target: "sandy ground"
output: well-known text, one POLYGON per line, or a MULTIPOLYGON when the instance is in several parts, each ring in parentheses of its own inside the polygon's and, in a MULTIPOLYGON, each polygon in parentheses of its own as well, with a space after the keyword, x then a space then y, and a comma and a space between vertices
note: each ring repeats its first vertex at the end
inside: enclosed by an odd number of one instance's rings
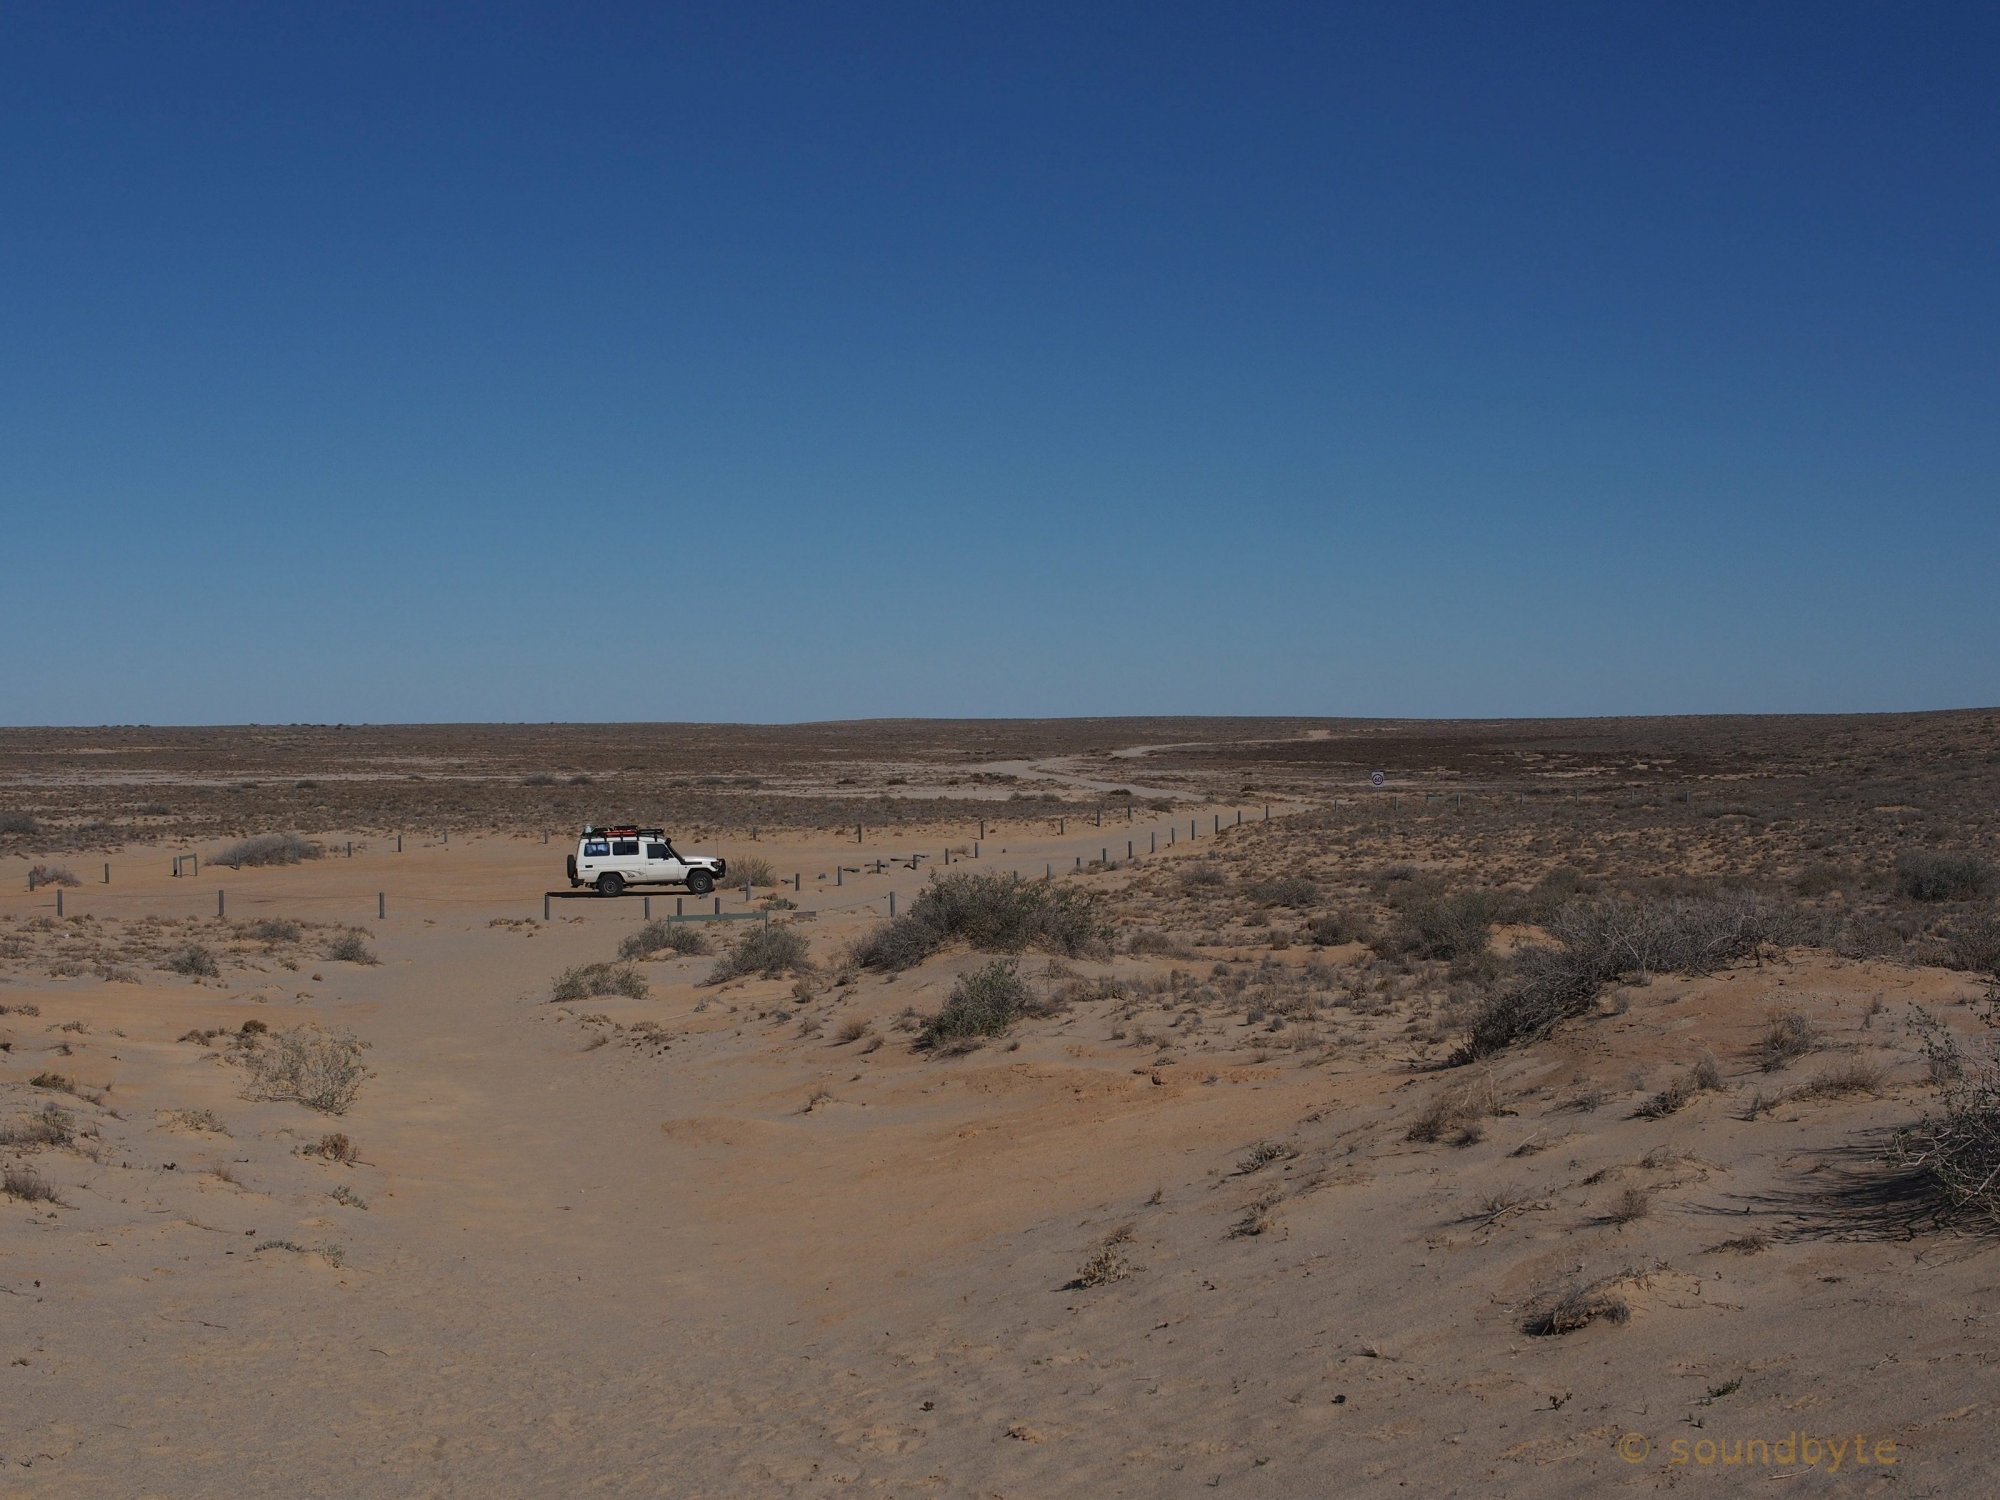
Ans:
MULTIPOLYGON (((1964 974, 1811 954, 1622 990, 1616 1010, 1478 1071, 1499 1105, 1458 1139, 1410 1140, 1412 1122, 1466 1075, 1412 1072, 1392 1013, 1357 1022, 1345 1052, 1272 1053, 1241 1032, 1158 1046, 1177 1018, 1081 1002, 964 1058, 916 1053, 897 1017, 932 1010, 976 956, 950 951, 903 975, 832 983, 833 955, 971 838, 957 828, 728 846, 793 873, 821 978, 705 982, 710 958, 648 962, 649 995, 550 1004, 559 972, 608 957, 640 921, 642 900, 555 899, 564 845, 497 837, 359 844, 354 858, 172 879, 169 849, 122 850, 103 883, 69 889, 59 927, 48 891, 0 896, 11 960, 0 988, 0 1119, 58 1105, 78 1127, 71 1147, 2 1150, 56 1187, 56 1204, 0 1199, 0 1491, 41 1496, 1047 1495, 1593 1495, 1721 1485, 1730 1492, 1972 1494, 1983 1486, 1999 1379, 1993 1323, 1999 1265, 1983 1241, 1936 1231, 1878 1169, 1886 1134, 1922 1108, 1922 1072, 1899 1018, 1917 1000, 1967 1028, 1982 985, 1964 974), (247 1023, 352 1029, 373 1073, 342 1116, 255 1096, 231 1038, 247 1023), (1784 1004, 1824 1026, 1824 1051, 1767 1076, 1748 1057, 1773 1007, 1784 1004), (1554 1338, 1522 1331, 1537 1305, 1570 1285, 1616 1296, 1630 1313, 1554 1338), (152 942, 202 938, 223 954, 219 978, 191 979, 116 953, 153 916, 152 942), (378 965, 326 961, 315 927, 294 942, 249 939, 244 924, 274 918, 363 926, 378 965), (1637 1107, 1707 1050, 1726 1082, 1665 1119, 1637 1107), (1795 1095, 1819 1068, 1861 1057, 1883 1070, 1873 1091, 1795 1095), (65 943, 124 971, 49 977, 47 956, 65 943), (350 1138, 352 1161, 316 1153, 331 1131, 350 1138), (1779 1457, 1725 1465, 1760 1440, 1779 1457)), ((974 865, 1117 887, 1132 871, 1073 872, 1132 837, 1143 868, 1237 838, 1210 807, 983 843, 974 865)), ((1087 978, 1167 963, 1124 958, 1072 967, 1087 978)))

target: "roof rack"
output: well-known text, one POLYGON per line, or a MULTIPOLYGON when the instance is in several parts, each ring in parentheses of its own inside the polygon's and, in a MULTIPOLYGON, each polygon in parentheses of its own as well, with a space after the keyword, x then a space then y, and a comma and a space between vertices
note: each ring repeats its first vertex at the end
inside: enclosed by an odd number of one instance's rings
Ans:
POLYGON ((590 837, 666 837, 666 831, 662 828, 646 828, 627 824, 594 826, 585 824, 583 835, 590 837))

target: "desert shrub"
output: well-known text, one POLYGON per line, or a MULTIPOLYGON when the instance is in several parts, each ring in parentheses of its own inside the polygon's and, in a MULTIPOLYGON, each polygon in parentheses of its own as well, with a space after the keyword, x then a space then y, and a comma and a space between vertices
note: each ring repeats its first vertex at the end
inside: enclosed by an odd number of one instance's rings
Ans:
POLYGON ((1792 888, 1795 894, 1804 897, 1825 896, 1851 887, 1853 880, 1851 872, 1832 862, 1820 861, 1806 866, 1792 879, 1792 888))
POLYGON ((1034 1003, 1032 993, 1012 960, 1000 960, 960 977, 943 1007, 924 1021, 914 1044, 921 1048, 932 1048, 1001 1034, 1024 1015, 1029 1014, 1034 1003))
POLYGON ((664 953, 686 956, 705 955, 713 950, 706 935, 697 927, 688 924, 661 920, 647 923, 620 943, 619 957, 624 960, 643 960, 664 953))
POLYGON ((303 936, 303 928, 300 923, 287 919, 270 918, 250 923, 244 929, 245 935, 254 939, 269 943, 298 942, 303 936))
POLYGON ((708 983, 718 984, 732 978, 754 975, 767 978, 777 978, 791 972, 803 972, 811 968, 808 939, 794 927, 763 922, 741 937, 730 951, 720 958, 708 977, 708 983))
POLYGON ((352 1106, 368 1073, 361 1060, 364 1045, 350 1032, 302 1027, 261 1037, 242 1054, 256 1095, 264 1099, 291 1100, 327 1114, 341 1114, 352 1106))
POLYGON ((1586 1012, 1604 985, 1627 975, 1649 972, 1707 973, 1753 954, 1766 945, 1796 944, 1824 936, 1823 926, 1795 907, 1742 891, 1727 896, 1571 902, 1547 922, 1552 943, 1531 945, 1514 954, 1510 975, 1475 1009, 1460 1060, 1486 1056, 1509 1044, 1544 1037, 1565 1019, 1586 1012))
POLYGON ((170 971, 190 977, 219 977, 220 971, 216 955, 205 945, 191 944, 168 957, 164 966, 170 971))
POLYGON ((0 1127, 0 1145, 19 1147, 63 1147, 72 1144, 76 1136, 75 1116, 52 1102, 44 1105, 40 1111, 16 1123, 0 1127))
POLYGON ((1572 1283, 1537 1300, 1528 1310, 1521 1325, 1522 1331, 1532 1336, 1557 1336, 1576 1331, 1599 1319, 1621 1325, 1630 1319, 1630 1305, 1614 1292, 1601 1286, 1580 1282, 1572 1283))
POLYGON ((1977 899, 1991 891, 1995 884, 1995 869, 1990 863, 1974 855, 1922 850, 1905 850, 1898 856, 1894 871, 1894 886, 1898 894, 1915 901, 1957 901, 1977 899))
POLYGON ((1403 904, 1382 943, 1385 953, 1469 964, 1486 954, 1499 902, 1494 893, 1476 890, 1414 899, 1403 904))
POLYGON ((0 812, 0 836, 11 835, 24 836, 33 835, 39 832, 41 825, 33 816, 20 812, 0 812))
POLYGON ((354 930, 348 930, 341 933, 330 942, 324 955, 327 960, 365 965, 379 964, 379 959, 367 945, 365 933, 354 930))
POLYGON ((76 887, 81 885, 81 879, 64 865, 35 864, 29 871, 28 878, 31 887, 51 886, 76 887))
POLYGON ((904 915, 878 928, 855 945, 854 960, 862 966, 894 970, 912 966, 955 939, 986 952, 1019 953, 1032 947, 1074 958, 1104 951, 1110 934, 1094 900, 1083 890, 1044 882, 1022 882, 1002 875, 955 874, 934 877, 904 915))
POLYGON ((24 1167, 8 1167, 0 1177, 0 1191, 11 1197, 28 1202, 59 1203, 57 1190, 32 1170, 24 1167))
MULTIPOLYGON (((1930 1076, 1939 1088, 1937 1103, 1916 1126, 1898 1136, 1898 1155, 1932 1180, 1955 1209, 2000 1231, 2000 1062, 1990 1043, 1977 1050, 1967 1048, 1937 1019, 1921 1008, 1913 1008, 1910 1024, 1928 1056, 1930 1076)), ((1989 1006, 1986 1022, 1993 1026, 1996 1012, 1989 1006)))
POLYGON ((758 887, 775 887, 780 883, 768 859, 756 855, 730 860, 728 877, 731 883, 736 885, 747 884, 758 887))
POLYGON ((1945 962, 1948 967, 2000 978, 2000 914, 1988 912, 1980 914, 1954 926, 1945 939, 1945 962))
POLYGON ((1642 1103, 1635 1112, 1636 1117, 1658 1119, 1677 1112, 1702 1094, 1720 1089, 1723 1082, 1717 1061, 1711 1056, 1704 1056, 1684 1073, 1679 1075, 1663 1089, 1642 1103))
POLYGON ((321 857, 323 848, 293 832, 257 835, 243 840, 210 857, 210 862, 231 867, 289 865, 321 857))
POLYGON ((600 962, 571 967, 553 982, 551 996, 552 1002, 568 1002, 609 995, 621 995, 631 998, 644 998, 649 992, 648 982, 640 971, 629 963, 608 963, 600 962))
POLYGON ((1156 956, 1176 958, 1188 958, 1193 956, 1192 950, 1181 940, 1168 933, 1147 929, 1142 929, 1131 934, 1127 941, 1127 951, 1136 956, 1156 956))
POLYGON ((1317 883, 1309 877, 1301 874, 1289 874, 1254 883, 1247 888, 1246 893, 1251 899, 1264 905, 1303 909, 1311 906, 1319 900, 1320 889, 1317 883))
POLYGON ((1371 935, 1371 929, 1364 920, 1348 912, 1332 912, 1317 914, 1308 921, 1306 932, 1309 940, 1317 946, 1336 946, 1354 942, 1367 942, 1371 935))
POLYGON ((1205 859, 1188 863, 1180 872, 1181 883, 1187 890, 1211 890, 1219 888, 1227 883, 1227 875, 1222 866, 1216 861, 1205 859))
POLYGON ((1799 1010, 1784 1008, 1773 1012, 1769 1017, 1765 1031, 1753 1052, 1753 1058, 1763 1072, 1774 1072, 1824 1045, 1824 1034, 1821 1027, 1799 1010))
POLYGON ((1495 1085, 1489 1077, 1475 1077, 1447 1085, 1432 1098, 1406 1131, 1406 1139, 1413 1142, 1431 1143, 1446 1140, 1458 1145, 1471 1145, 1484 1137, 1484 1119, 1499 1114, 1501 1106, 1495 1085))

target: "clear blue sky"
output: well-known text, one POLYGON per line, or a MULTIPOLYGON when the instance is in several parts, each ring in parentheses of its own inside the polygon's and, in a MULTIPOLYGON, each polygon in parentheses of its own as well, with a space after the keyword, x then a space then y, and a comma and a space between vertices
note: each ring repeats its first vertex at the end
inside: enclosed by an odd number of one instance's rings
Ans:
POLYGON ((0 5, 0 491, 8 644, 0 659, 0 721, 15 723, 614 719, 1193 712, 1462 715, 1911 708, 2000 703, 2000 104, 2000 9, 1957 4, 1368 4, 102 5, 0 5))

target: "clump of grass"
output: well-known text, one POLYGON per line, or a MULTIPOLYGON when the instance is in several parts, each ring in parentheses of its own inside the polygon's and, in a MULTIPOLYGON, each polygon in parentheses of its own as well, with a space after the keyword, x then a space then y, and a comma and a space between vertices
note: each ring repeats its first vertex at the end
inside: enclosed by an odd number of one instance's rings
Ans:
POLYGON ((846 1045, 859 1041, 868 1035, 870 1028, 869 1021, 861 1018, 851 1018, 838 1029, 835 1039, 837 1045, 846 1045))
POLYGON ((1899 894, 1911 900, 1926 902, 1974 900, 1988 894, 1997 883, 1994 865, 1975 855, 1913 849, 1904 851, 1897 857, 1893 877, 1894 887, 1899 894))
POLYGON ((58 1148, 73 1145, 76 1135, 76 1121, 72 1113, 51 1102, 44 1105, 41 1110, 18 1123, 0 1127, 0 1145, 25 1148, 51 1147, 58 1148))
POLYGON ((1620 1295, 1601 1285, 1577 1281, 1543 1297, 1530 1307, 1521 1324, 1522 1331, 1531 1336, 1558 1336, 1577 1331, 1599 1320, 1621 1325, 1630 1319, 1630 1306, 1620 1295))
POLYGON ((1718 1061, 1711 1055, 1705 1055, 1683 1074, 1679 1075, 1664 1089, 1641 1104, 1634 1113, 1639 1118, 1662 1118, 1677 1112, 1703 1093, 1716 1091, 1723 1086, 1718 1061))
POLYGON ((365 932, 350 929, 341 933, 330 942, 324 953, 325 960, 375 966, 380 960, 367 944, 365 932))
POLYGON ((57 1189, 31 1169, 20 1167, 8 1167, 0 1177, 0 1191, 10 1197, 27 1202, 60 1203, 57 1189))
POLYGON ((1980 914, 1954 926, 1946 938, 1944 961, 1947 967, 2000 978, 2000 914, 1990 913, 1980 914))
POLYGON ((921 1024, 915 1043, 918 1048, 954 1050, 1003 1033, 1035 1008, 1034 995, 1013 961, 1000 960, 960 977, 944 1005, 921 1024))
POLYGON ((620 943, 619 958, 629 961, 651 959, 662 953, 670 953, 679 956, 695 956, 709 954, 713 949, 706 935, 697 927, 684 923, 660 920, 647 923, 620 943))
POLYGON ((1753 1057, 1762 1072, 1773 1072, 1824 1046, 1824 1033, 1821 1027, 1802 1012, 1791 1008, 1781 1008, 1770 1013, 1765 1031, 1753 1051, 1753 1057))
POLYGON ((1617 1194, 1602 1216, 1603 1221, 1621 1227, 1649 1215, 1652 1208, 1652 1194, 1642 1187, 1627 1187, 1617 1194))
POLYGON ((1460 1146, 1472 1145, 1484 1138, 1484 1120, 1502 1112, 1497 1090, 1491 1078, 1482 1076, 1463 1080, 1446 1086, 1435 1095, 1406 1131, 1406 1139, 1413 1142, 1428 1143, 1447 1141, 1460 1146))
POLYGON ((168 957, 164 966, 169 970, 188 977, 209 978, 220 977, 220 969, 218 960, 214 952, 202 944, 191 944, 168 957))
POLYGON ((244 929, 245 935, 256 940, 272 944, 296 942, 303 938, 304 929, 299 922, 288 919, 268 918, 248 924, 244 929))
POLYGON ((1189 890, 1215 890, 1227 884, 1227 873, 1219 863, 1212 860, 1203 859, 1190 862, 1184 866, 1180 875, 1182 885, 1189 890))
POLYGON ((1880 1095, 1887 1077, 1885 1066, 1871 1059, 1855 1057, 1826 1068, 1796 1090, 1796 1097, 1807 1099, 1827 1099, 1848 1097, 1855 1094, 1880 1095))
POLYGON ((29 1080, 32 1087, 75 1095, 79 1092, 74 1079, 50 1070, 45 1070, 36 1074, 29 1080))
POLYGON ((362 1062, 363 1044, 347 1030, 322 1031, 309 1026, 260 1037, 242 1053, 255 1096, 267 1099, 290 1100, 328 1114, 343 1114, 354 1102, 368 1073, 362 1062))
POLYGON ((730 860, 728 874, 731 884, 738 885, 748 884, 754 887, 776 887, 780 882, 769 860, 761 856, 752 855, 730 860))
POLYGON ((720 984, 730 979, 752 975, 768 978, 779 978, 789 973, 802 973, 811 970, 809 941, 795 927, 773 923, 761 923, 739 939, 731 950, 718 959, 707 980, 709 984, 720 984))
POLYGON ((349 1137, 345 1133, 334 1132, 323 1135, 317 1142, 301 1149, 301 1154, 319 1156, 326 1160, 342 1164, 350 1164, 358 1159, 358 1151, 349 1137))
POLYGON ((203 1133, 226 1135, 230 1134, 224 1121, 213 1110, 205 1108, 190 1108, 171 1111, 169 1117, 177 1126, 203 1133))
POLYGON ((321 846, 293 832, 257 835, 240 841, 211 856, 209 862, 234 868, 289 865, 320 858, 324 852, 321 846))
POLYGON ((853 959, 864 967, 897 970, 916 964, 954 940, 963 940, 979 952, 1018 953, 1034 948, 1073 958, 1105 951, 1110 934, 1093 897, 1078 888, 1046 882, 1021 882, 1002 875, 958 874, 936 876, 914 900, 908 912, 876 929, 855 946, 853 959))
POLYGON ((552 983, 551 1002, 572 1002, 605 995, 620 995, 636 999, 645 998, 650 989, 644 975, 633 964, 598 962, 573 967, 565 971, 552 983))
POLYGON ((36 864, 29 871, 28 878, 31 888, 46 886, 78 887, 82 884, 80 878, 64 865, 36 864))

